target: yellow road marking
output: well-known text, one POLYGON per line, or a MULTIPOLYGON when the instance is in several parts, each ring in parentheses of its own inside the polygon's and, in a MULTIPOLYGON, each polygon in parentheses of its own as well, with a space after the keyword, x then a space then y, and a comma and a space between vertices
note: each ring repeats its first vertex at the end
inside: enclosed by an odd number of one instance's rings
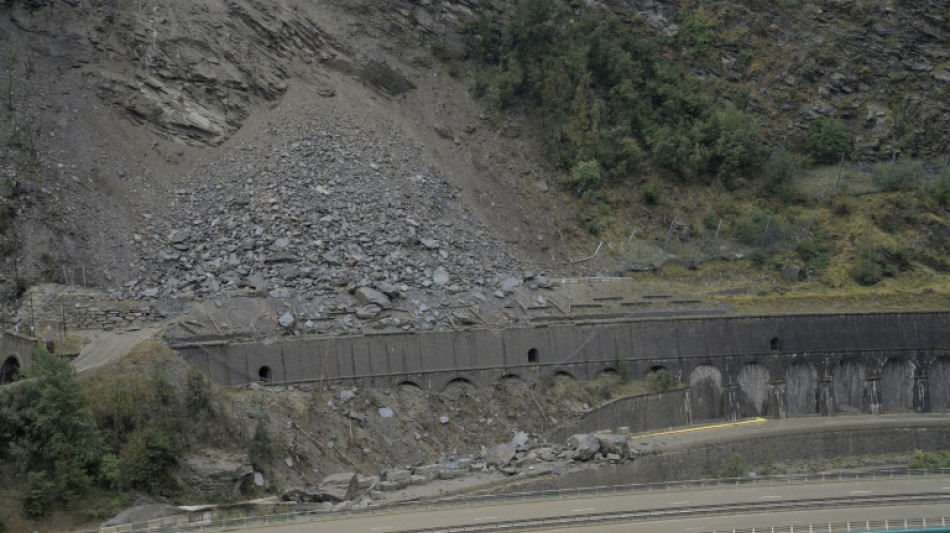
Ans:
POLYGON ((740 421, 739 422, 723 423, 701 426, 690 427, 660 432, 656 432, 647 434, 635 435, 634 438, 643 438, 676 434, 693 432, 706 430, 732 427, 755 424, 765 422, 767 419, 759 417, 753 419, 740 421))

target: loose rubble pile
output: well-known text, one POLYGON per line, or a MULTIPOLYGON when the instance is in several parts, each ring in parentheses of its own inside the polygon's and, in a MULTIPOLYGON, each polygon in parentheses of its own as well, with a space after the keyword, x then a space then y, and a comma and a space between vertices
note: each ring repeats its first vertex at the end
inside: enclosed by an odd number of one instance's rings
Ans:
POLYGON ((482 449, 476 453, 447 457, 436 463, 415 466, 384 469, 379 476, 363 476, 353 473, 335 474, 326 478, 317 486, 292 488, 281 493, 282 501, 340 504, 348 506, 357 501, 367 502, 384 498, 382 493, 390 493, 443 480, 452 480, 480 474, 501 473, 504 477, 520 475, 528 478, 549 475, 558 475, 575 465, 588 462, 605 463, 618 463, 635 458, 640 452, 630 446, 626 434, 603 432, 572 435, 563 446, 547 443, 537 436, 518 431, 510 442, 482 449))
MULTIPOLYGON (((342 315, 337 332, 358 329, 357 319, 372 320, 385 310, 396 309, 380 326, 427 329, 446 326, 453 321, 474 321, 474 317, 452 309, 471 307, 477 310, 494 293, 503 296, 526 277, 505 275, 519 268, 502 243, 494 239, 469 214, 450 184, 418 156, 418 150, 391 129, 366 130, 338 119, 314 119, 302 124, 276 126, 270 131, 273 145, 262 148, 240 146, 222 161, 205 169, 193 188, 172 190, 165 213, 143 213, 140 230, 133 236, 141 258, 135 268, 139 275, 125 287, 123 297, 135 299, 175 298, 189 299, 242 290, 283 300, 294 298, 294 311, 280 319, 286 330, 332 315, 342 315)), ((550 283, 542 275, 538 283, 550 283)))

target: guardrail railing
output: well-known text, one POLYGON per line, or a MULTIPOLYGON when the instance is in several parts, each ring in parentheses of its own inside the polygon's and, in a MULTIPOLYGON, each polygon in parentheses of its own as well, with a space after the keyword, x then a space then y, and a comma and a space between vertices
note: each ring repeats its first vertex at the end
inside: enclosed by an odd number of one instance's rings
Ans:
MULTIPOLYGON (((893 479, 932 476, 950 476, 950 468, 935 469, 881 469, 866 471, 817 474, 798 474, 736 478, 671 481, 637 484, 614 485, 493 494, 469 494, 430 500, 418 500, 388 503, 364 508, 335 511, 331 510, 263 513, 235 518, 182 522, 179 517, 166 517, 147 521, 100 528, 98 533, 185 533, 195 531, 218 531, 271 524, 323 520, 360 515, 367 515, 412 509, 525 501, 558 499, 630 492, 645 492, 676 490, 700 490, 708 488, 729 486, 770 485, 855 481, 874 479, 893 479)), ((433 531, 459 531, 463 530, 438 529, 433 531)), ((774 503, 769 505, 779 506, 783 504, 774 503)), ((418 530, 426 533, 430 530, 418 530)))
POLYGON ((874 521, 858 521, 817 523, 804 525, 768 526, 738 529, 712 530, 703 531, 699 533, 834 533, 857 532, 907 531, 937 531, 941 530, 950 531, 950 518, 944 517, 933 517, 931 518, 893 519, 874 521))

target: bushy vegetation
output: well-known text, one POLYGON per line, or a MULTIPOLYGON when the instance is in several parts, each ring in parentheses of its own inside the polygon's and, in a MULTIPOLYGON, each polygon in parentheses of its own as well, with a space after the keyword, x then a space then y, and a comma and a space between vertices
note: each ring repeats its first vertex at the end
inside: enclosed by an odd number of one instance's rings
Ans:
MULTIPOLYGON (((520 0, 506 20, 481 19, 470 25, 471 44, 468 56, 483 64, 475 83, 476 93, 501 111, 521 103, 538 112, 553 160, 567 169, 594 164, 611 180, 623 180, 649 164, 666 169, 687 180, 699 181, 717 177, 733 184, 759 170, 767 157, 756 122, 730 103, 719 98, 677 64, 664 58, 654 45, 642 39, 611 14, 598 10, 588 10, 575 17, 556 0, 520 0)), ((681 12, 685 27, 683 45, 693 53, 701 54, 708 49, 712 33, 703 10, 681 12)))
POLYGON ((736 452, 733 452, 728 458, 722 461, 720 468, 717 473, 718 478, 723 479, 734 479, 743 478, 747 476, 749 472, 748 466, 746 465, 742 456, 736 452))
MULTIPOLYGON (((202 447, 240 449, 244 440, 238 428, 222 411, 211 383, 194 369, 188 369, 177 383, 169 377, 161 363, 161 353, 152 361, 133 355, 137 370, 102 373, 81 381, 67 359, 49 353, 38 346, 34 361, 21 382, 0 392, 0 459, 7 467, 6 476, 21 479, 25 488, 22 509, 25 516, 38 520, 56 509, 72 508, 86 493, 98 491, 120 506, 128 502, 115 496, 132 491, 172 499, 185 494, 175 472, 182 451, 202 447)), ((247 450, 260 459, 269 459, 270 439, 264 434, 247 443, 247 450)), ((143 350, 153 356, 162 349, 150 344, 143 350)), ((117 510, 107 505, 100 512, 107 516, 117 510)))
POLYGON ((925 469, 950 468, 950 451, 931 452, 927 452, 918 449, 914 450, 913 455, 909 462, 908 467, 914 469, 925 469))
POLYGON ((841 120, 830 117, 823 117, 816 120, 811 127, 809 139, 811 154, 816 163, 823 164, 833 164, 850 157, 852 150, 852 139, 847 127, 841 120))

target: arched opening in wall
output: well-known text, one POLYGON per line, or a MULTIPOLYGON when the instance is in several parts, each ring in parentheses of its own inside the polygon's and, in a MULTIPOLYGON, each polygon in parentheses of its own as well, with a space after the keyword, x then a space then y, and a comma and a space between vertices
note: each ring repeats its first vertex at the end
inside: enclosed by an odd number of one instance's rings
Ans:
POLYGON ((259 368, 258 375, 259 381, 264 382, 268 382, 272 381, 272 372, 270 367, 265 365, 259 368))
POLYGON ((915 368, 913 362, 903 357, 898 357, 887 360, 881 372, 880 388, 882 411, 908 411, 913 409, 913 396, 914 374, 915 368))
POLYGON ((397 383, 396 387, 397 391, 409 390, 412 391, 422 391, 422 386, 415 382, 411 380, 402 380, 397 383))
POLYGON ((693 420, 708 420, 722 418, 724 415, 722 407, 723 390, 722 385, 722 373, 718 368, 708 365, 701 365, 696 367, 690 372, 688 382, 690 389, 690 407, 693 420))
POLYGON ((746 364, 741 368, 738 376, 740 417, 757 417, 767 414, 769 393, 770 374, 766 367, 756 362, 751 362, 746 364))
POLYGON ((933 361, 927 374, 927 382, 930 393, 930 397, 931 409, 935 411, 942 411, 950 409, 950 356, 940 356, 933 361))
POLYGON ((838 363, 835 367, 832 374, 835 411, 843 413, 858 413, 863 411, 866 382, 866 371, 863 365, 849 358, 838 363))
POLYGON ((420 402, 424 402, 426 397, 426 393, 420 385, 413 381, 409 380, 402 380, 396 386, 396 404, 399 411, 405 412, 417 408, 420 402))
POLYGON ((20 368, 19 360, 13 356, 9 356, 4 362, 0 370, 0 385, 12 382, 17 378, 20 368))
POLYGON ((461 397, 469 398, 475 395, 476 389, 475 385, 468 379, 464 377, 455 377, 447 382, 442 389, 442 396, 443 396, 449 399, 458 399, 461 397))
POLYGON ((495 381, 494 386, 497 391, 504 394, 512 394, 529 390, 528 384, 518 374, 508 373, 503 375, 497 380, 495 381))
POLYGON ((772 337, 769 342, 771 351, 781 351, 782 347, 782 343, 780 338, 776 337, 772 337))
POLYGON ((789 416, 813 414, 818 412, 817 382, 818 374, 815 368, 810 363, 795 363, 788 367, 785 374, 786 384, 786 402, 789 416))
POLYGON ((539 352, 537 348, 530 348, 527 354, 529 363, 539 363, 539 352))

